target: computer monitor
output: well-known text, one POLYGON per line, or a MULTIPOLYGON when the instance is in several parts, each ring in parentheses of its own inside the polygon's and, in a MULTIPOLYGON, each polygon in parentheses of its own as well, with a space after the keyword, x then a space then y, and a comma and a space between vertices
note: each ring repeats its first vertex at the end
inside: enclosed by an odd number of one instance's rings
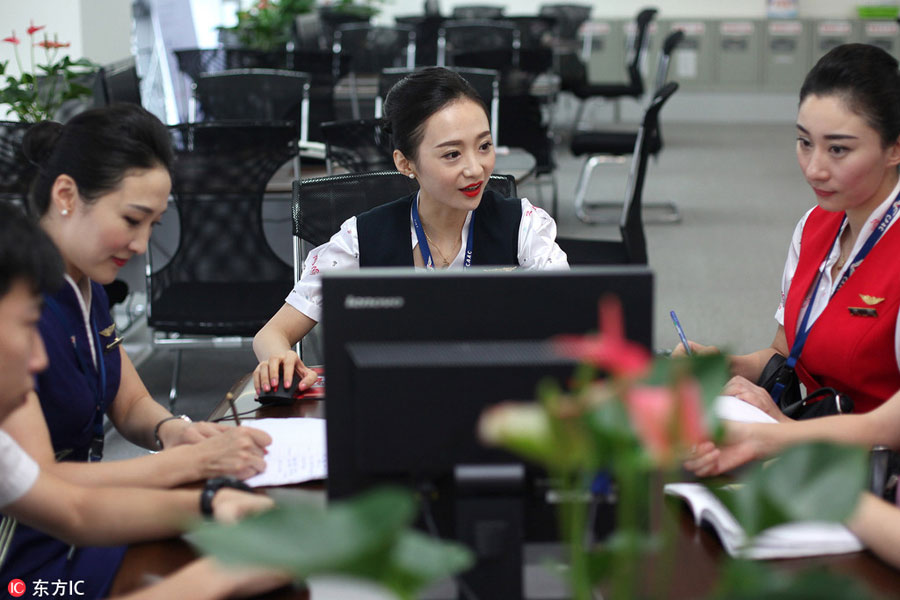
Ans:
POLYGON ((598 302, 605 294, 617 295, 623 306, 626 337, 650 348, 652 342, 653 276, 646 267, 591 267, 566 271, 484 270, 426 272, 403 269, 370 269, 330 273, 323 277, 324 350, 327 379, 326 406, 329 498, 342 498, 388 482, 427 491, 428 508, 442 536, 460 539, 474 548, 480 563, 463 577, 485 597, 516 598, 521 592, 521 541, 556 539, 555 509, 547 503, 547 477, 510 454, 478 443, 477 420, 486 407, 507 399, 531 400, 541 378, 553 377, 564 387, 576 364, 554 353, 548 340, 556 335, 590 333, 598 328, 598 302))

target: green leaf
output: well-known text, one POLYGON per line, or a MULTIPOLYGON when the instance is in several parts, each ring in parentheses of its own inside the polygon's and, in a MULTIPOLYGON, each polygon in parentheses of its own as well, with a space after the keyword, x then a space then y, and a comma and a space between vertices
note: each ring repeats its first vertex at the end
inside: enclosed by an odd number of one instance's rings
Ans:
POLYGON ((739 560, 729 560, 725 565, 711 598, 715 600, 757 600, 763 598, 767 600, 860 600, 876 597, 857 581, 846 575, 838 574, 823 568, 812 569, 796 572, 771 567, 763 563, 739 560))
POLYGON ((307 503, 284 504, 235 524, 201 523, 191 534, 190 539, 197 547, 227 563, 264 565, 287 569, 299 580, 318 574, 344 574, 378 582, 404 597, 437 579, 459 571, 471 564, 472 558, 465 548, 410 532, 408 528, 415 514, 415 503, 411 492, 394 488, 383 488, 362 494, 351 500, 332 503, 327 509, 307 503))
POLYGON ((838 522, 845 520, 853 511, 867 482, 868 466, 868 452, 863 448, 819 442, 791 447, 769 463, 756 465, 742 478, 740 484, 726 490, 712 490, 730 508, 750 537, 765 529, 785 522, 807 520, 838 522))
POLYGON ((381 583, 403 597, 411 597, 429 583, 448 577, 471 567, 474 562, 474 557, 469 549, 457 543, 442 541, 414 531, 408 531, 401 534, 393 549, 389 569, 381 574, 381 583))
POLYGON ((384 489, 364 494, 351 501, 334 504, 327 510, 306 503, 286 504, 233 525, 203 524, 194 532, 196 543, 200 548, 228 562, 240 562, 283 566, 302 577, 331 568, 344 568, 370 553, 390 546, 392 540, 411 520, 414 514, 414 501, 409 493, 394 489, 384 489))

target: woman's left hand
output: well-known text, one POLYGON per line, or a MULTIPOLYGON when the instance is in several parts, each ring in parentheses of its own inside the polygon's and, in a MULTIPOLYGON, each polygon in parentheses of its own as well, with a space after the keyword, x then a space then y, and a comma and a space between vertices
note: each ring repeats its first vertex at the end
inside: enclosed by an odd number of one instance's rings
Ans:
POLYGON ((775 403, 768 392, 763 388, 751 382, 747 379, 741 376, 734 376, 729 381, 724 388, 722 394, 727 395, 734 396, 758 408, 775 419, 780 422, 787 422, 792 420, 783 413, 775 403))
POLYGON ((230 426, 205 421, 189 423, 178 419, 164 423, 160 428, 159 435, 165 449, 184 444, 193 444, 198 443, 206 439, 222 433, 228 430, 230 426))

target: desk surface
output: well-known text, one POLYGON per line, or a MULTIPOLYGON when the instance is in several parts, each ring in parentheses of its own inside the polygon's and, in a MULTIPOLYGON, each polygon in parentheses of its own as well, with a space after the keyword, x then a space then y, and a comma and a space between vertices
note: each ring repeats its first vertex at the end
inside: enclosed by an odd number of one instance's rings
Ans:
MULTIPOLYGON (((695 526, 688 509, 680 511, 676 542, 676 566, 668 597, 675 599, 702 597, 711 591, 718 576, 724 552, 715 534, 706 529, 695 526)), ((147 584, 151 578, 166 575, 173 572, 196 556, 187 544, 179 539, 131 545, 113 584, 113 595, 123 594, 147 584)), ((832 571, 849 575, 862 582, 873 591, 889 597, 896 596, 900 587, 900 573, 868 552, 864 551, 850 554, 778 561, 771 563, 787 570, 796 570, 808 567, 825 567, 832 571)), ((293 416, 323 416, 323 403, 316 401, 296 401, 293 406, 270 407, 260 408, 255 415, 260 418, 275 418, 293 416)), ((240 379, 231 389, 238 411, 250 410, 257 407, 249 375, 240 379)), ((283 589, 261 597, 268 599, 296 599, 309 600, 310 594, 305 590, 283 589)), ((212 420, 230 415, 229 404, 223 399, 210 416, 212 420)), ((245 424, 252 426, 252 420, 248 418, 245 424)), ((544 565, 536 565, 536 569, 544 569, 544 565)), ((644 570, 652 572, 652 564, 644 570)), ((319 493, 324 493, 318 483, 319 493)), ((546 578, 552 578, 548 571, 546 578)))

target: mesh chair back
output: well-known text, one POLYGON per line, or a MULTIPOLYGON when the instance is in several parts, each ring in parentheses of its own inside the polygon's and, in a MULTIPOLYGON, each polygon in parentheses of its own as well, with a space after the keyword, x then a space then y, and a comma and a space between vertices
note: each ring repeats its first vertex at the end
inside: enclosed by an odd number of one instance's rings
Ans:
POLYGON ((462 20, 444 22, 438 32, 438 66, 463 66, 483 68, 501 68, 510 67, 517 68, 519 64, 519 31, 512 22, 495 20, 462 20))
MULTIPOLYGON (((478 93, 488 108, 492 135, 495 145, 499 144, 498 137, 499 130, 500 76, 496 70, 461 67, 448 67, 462 76, 478 93)), ((397 82, 419 69, 395 68, 382 70, 379 78, 378 93, 376 100, 376 117, 382 116, 382 110, 383 102, 390 90, 397 82)))
POLYGON ((22 153, 22 140, 31 123, 0 121, 0 198, 5 199, 26 200, 31 181, 36 173, 36 169, 22 153))
MULTIPOLYGON (((293 235, 313 246, 317 246, 329 240, 347 219, 370 209, 418 191, 418 182, 396 171, 383 171, 370 173, 350 174, 299 180, 294 180, 292 207, 293 235)), ((505 175, 491 175, 487 187, 506 197, 516 197, 516 187, 514 177, 505 175)))
POLYGON ((328 50, 320 17, 317 13, 306 13, 295 16, 293 40, 296 48, 309 49, 317 49, 328 50))
MULTIPOLYGON (((232 69, 245 68, 262 68, 297 71, 309 74, 311 78, 310 96, 309 139, 322 140, 318 123, 335 120, 333 99, 334 95, 334 87, 338 80, 349 72, 350 55, 339 56, 333 55, 330 47, 326 50, 319 49, 297 48, 289 52, 283 50, 266 52, 257 50, 230 48, 208 49, 184 49, 175 51, 180 70, 193 84, 197 82, 201 73, 214 73, 232 69)), ((184 78, 179 79, 182 83, 184 78)))
POLYGON ((686 34, 681 30, 676 30, 669 33, 664 40, 658 60, 654 91, 661 89, 667 82, 672 53, 683 40, 686 34))
POLYGON ((358 173, 372 171, 395 170, 393 158, 393 146, 389 135, 383 131, 381 119, 360 119, 323 123, 321 127, 322 135, 326 145, 326 163, 329 174, 333 173, 334 165, 340 166, 352 173, 358 173))
POLYGON ((97 78, 100 84, 101 97, 100 101, 104 105, 120 102, 131 103, 141 105, 141 99, 140 79, 138 76, 134 56, 130 58, 103 66, 99 69, 97 78))
POLYGON ((336 30, 342 25, 353 23, 366 24, 370 23, 370 16, 359 14, 349 11, 336 10, 331 6, 323 4, 318 7, 318 13, 322 31, 321 33, 325 47, 331 49, 333 45, 336 30))
POLYGON ((292 284, 292 268, 269 247, 263 231, 262 204, 266 184, 278 168, 292 157, 296 150, 296 128, 292 122, 272 123, 202 123, 177 125, 170 129, 176 154, 173 182, 173 192, 179 220, 180 235, 178 247, 168 263, 154 271, 154 251, 148 252, 148 324, 158 330, 186 334, 252 336, 280 307, 292 284))
POLYGON ((555 18, 557 23, 557 27, 556 31, 558 39, 563 42, 573 43, 577 44, 579 30, 582 24, 590 18, 593 6, 589 4, 551 4, 540 6, 538 14, 542 16, 547 16, 555 18))
POLYGON ((413 67, 415 63, 415 28, 406 25, 384 26, 375 26, 359 23, 349 23, 338 27, 334 35, 334 53, 339 55, 349 53, 351 71, 357 74, 378 74, 382 69, 392 67, 413 67))
POLYGON ((308 109, 308 98, 311 78, 308 74, 294 71, 267 69, 237 69, 213 73, 204 73, 200 75, 195 87, 195 94, 204 120, 212 121, 227 120, 292 121, 301 125, 301 139, 306 139, 308 115, 303 112, 308 109))
POLYGON ((267 51, 239 48, 217 48, 213 49, 180 49, 174 51, 180 71, 196 83, 201 73, 214 73, 234 69, 248 69, 252 68, 290 70, 307 73, 311 76, 313 85, 322 84, 333 85, 342 76, 349 72, 349 56, 339 61, 333 54, 331 49, 305 48, 298 48, 288 52, 283 50, 267 51))
POLYGON ((648 32, 650 24, 658 10, 654 8, 646 8, 639 12, 635 21, 635 27, 631 42, 628 47, 627 69, 630 81, 633 86, 640 89, 638 95, 643 94, 643 79, 640 72, 641 60, 649 41, 648 32))
POLYGON ((496 19, 503 18, 505 7, 500 5, 458 5, 453 8, 451 15, 453 19, 467 20, 476 19, 496 19))

